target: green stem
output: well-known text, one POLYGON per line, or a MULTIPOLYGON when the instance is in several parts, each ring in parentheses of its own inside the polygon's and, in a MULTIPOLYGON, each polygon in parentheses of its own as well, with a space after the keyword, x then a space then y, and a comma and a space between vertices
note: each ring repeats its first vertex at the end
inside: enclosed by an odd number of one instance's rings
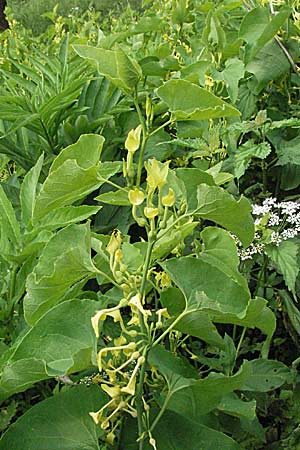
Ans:
POLYGON ((170 397, 169 393, 168 393, 160 410, 154 421, 152 423, 149 431, 152 432, 158 423, 165 411, 167 407, 170 397))
POLYGON ((174 122, 174 120, 173 119, 169 119, 169 120, 154 130, 149 134, 149 137, 151 137, 161 130, 162 129, 163 129, 170 124, 174 122))
POLYGON ((119 190, 121 190, 127 192, 127 190, 123 187, 118 185, 110 180, 106 179, 101 177, 102 180, 106 183, 118 189, 119 190))
POLYGON ((144 266, 143 271, 143 275, 141 285, 140 292, 142 296, 144 295, 147 278, 148 271, 151 259, 151 256, 154 244, 155 244, 155 240, 150 238, 149 239, 147 249, 144 266))
MULTIPOLYGON (((167 336, 177 323, 187 314, 187 310, 185 309, 172 323, 157 339, 153 342, 151 348, 155 347, 157 345, 163 340, 165 336, 167 336)), ((191 310, 190 312, 192 312, 191 310)))
POLYGON ((16 265, 14 265, 12 269, 11 274, 9 288, 9 297, 11 304, 12 302, 12 300, 15 294, 16 275, 17 274, 18 266, 16 265))
POLYGON ((143 351, 143 355, 145 358, 145 360, 141 368, 139 376, 139 380, 137 388, 136 401, 137 412, 138 430, 138 434, 139 438, 141 438, 139 442, 139 450, 143 450, 144 442, 144 437, 142 437, 144 431, 143 420, 143 401, 144 381, 146 369, 147 361, 148 347, 146 346, 143 351))
POLYGON ((143 166, 144 156, 146 144, 149 136, 144 118, 141 111, 138 101, 137 96, 137 92, 136 92, 133 100, 139 119, 140 123, 142 127, 142 141, 140 149, 137 173, 136 186, 138 187, 140 186, 142 170, 143 166))
POLYGON ((247 328, 248 327, 244 327, 240 337, 238 345, 236 349, 235 361, 237 360, 240 350, 242 343, 244 339, 247 328))

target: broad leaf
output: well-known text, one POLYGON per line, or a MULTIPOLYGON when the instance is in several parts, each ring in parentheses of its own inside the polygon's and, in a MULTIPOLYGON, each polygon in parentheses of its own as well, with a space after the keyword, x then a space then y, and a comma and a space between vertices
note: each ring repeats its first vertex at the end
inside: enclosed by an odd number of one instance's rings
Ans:
POLYGON ((107 78, 118 87, 128 93, 134 89, 142 76, 141 68, 136 61, 131 58, 123 51, 121 47, 118 47, 114 50, 110 50, 83 45, 75 45, 74 49, 81 57, 93 60, 97 65, 99 72, 107 78))
POLYGON ((197 214, 203 219, 213 221, 227 229, 237 236, 245 247, 248 247, 254 237, 254 224, 251 213, 252 209, 250 202, 243 196, 237 201, 228 193, 223 189, 219 187, 209 186, 205 184, 201 184, 198 188, 198 201, 197 214))
POLYGON ((56 210, 51 211, 42 217, 40 221, 36 222, 34 231, 38 229, 54 230, 69 225, 73 223, 77 223, 83 221, 87 219, 91 216, 98 213, 97 212, 102 208, 98 206, 81 205, 83 206, 67 206, 55 209, 56 210))
POLYGON ((281 362, 276 360, 257 359, 249 362, 252 368, 252 374, 244 384, 241 388, 241 390, 251 391, 258 392, 267 392, 271 390, 277 389, 285 383, 291 383, 293 378, 291 370, 281 362))
POLYGON ((283 9, 277 14, 272 16, 271 20, 269 20, 269 15, 266 8, 258 7, 248 12, 241 24, 239 33, 239 37, 245 40, 248 45, 245 57, 246 63, 253 59, 258 52, 274 37, 285 22, 289 16, 291 12, 290 8, 283 9))
POLYGON ((106 396, 98 386, 94 385, 89 387, 80 385, 62 391, 58 394, 43 401, 32 407, 10 427, 0 441, 0 450, 9 449, 44 450, 75 450, 100 450, 98 442, 99 430, 89 415, 89 412, 99 410, 107 401, 106 396))
POLYGON ((93 364, 96 341, 90 318, 98 307, 96 303, 89 300, 81 300, 77 299, 61 303, 46 313, 18 342, 11 350, 1 367, 0 388, 0 401, 4 400, 12 394, 26 390, 37 382, 54 376, 58 376, 79 371, 85 369, 93 364))
POLYGON ((71 145, 62 151, 55 159, 50 169, 49 174, 42 186, 38 196, 37 195, 33 216, 34 225, 39 220, 47 213, 57 208, 69 205, 87 195, 102 184, 98 177, 99 164, 98 164, 104 141, 104 137, 97 135, 82 135, 76 144, 71 145))
POLYGON ((285 282, 288 288, 291 292, 295 294, 295 286, 297 277, 299 273, 299 263, 297 259, 300 254, 300 242, 296 240, 290 240, 292 239, 283 241, 277 246, 267 246, 265 251, 275 265, 277 269, 283 276, 285 282))
POLYGON ((175 119, 179 121, 182 120, 202 120, 223 117, 238 116, 240 115, 239 111, 229 104, 214 95, 207 90, 185 80, 170 80, 157 89, 157 95, 167 104, 175 119))
POLYGON ((81 225, 71 225, 59 231, 48 243, 43 250, 38 262, 33 272, 27 279, 27 294, 24 301, 24 313, 27 322, 32 325, 48 310, 63 299, 64 296, 72 285, 86 277, 92 273, 96 274, 97 270, 93 264, 91 259, 90 232, 87 224, 81 225))
POLYGON ((201 424, 201 421, 193 420, 192 421, 188 413, 185 417, 170 411, 167 411, 155 429, 153 433, 156 439, 158 449, 169 450, 180 450, 184 449, 195 450, 214 450, 218 449, 227 450, 242 450, 242 447, 230 437, 218 431, 201 424))

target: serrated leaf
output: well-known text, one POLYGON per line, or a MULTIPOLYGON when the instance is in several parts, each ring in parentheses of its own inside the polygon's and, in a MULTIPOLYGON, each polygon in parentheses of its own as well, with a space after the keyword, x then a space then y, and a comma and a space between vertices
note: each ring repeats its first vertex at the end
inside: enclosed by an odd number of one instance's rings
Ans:
POLYGON ((256 145, 251 139, 244 144, 239 147, 234 155, 233 155, 227 160, 226 165, 233 165, 233 172, 235 177, 239 179, 242 175, 243 176, 250 163, 253 158, 257 158, 262 160, 266 158, 271 152, 271 145, 267 142, 262 142, 256 145))
POLYGON ((167 104, 175 119, 179 121, 184 120, 201 120, 224 117, 238 116, 240 115, 239 111, 232 106, 205 89, 185 80, 170 80, 156 90, 157 95, 167 104))

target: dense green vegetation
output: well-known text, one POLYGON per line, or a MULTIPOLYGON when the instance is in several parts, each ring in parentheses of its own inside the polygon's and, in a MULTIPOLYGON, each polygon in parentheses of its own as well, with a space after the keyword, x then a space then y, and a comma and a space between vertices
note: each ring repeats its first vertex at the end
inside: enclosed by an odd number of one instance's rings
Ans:
POLYGON ((299 306, 300 286, 300 163, 299 140, 300 117, 299 70, 300 12, 298 2, 221 0, 217 1, 157 0, 129 5, 119 2, 107 13, 105 2, 71 2, 24 2, 24 12, 11 0, 8 8, 10 29, 1 34, 0 99, 0 398, 0 450, 89 450, 221 450, 300 449, 299 414, 300 316, 299 306))

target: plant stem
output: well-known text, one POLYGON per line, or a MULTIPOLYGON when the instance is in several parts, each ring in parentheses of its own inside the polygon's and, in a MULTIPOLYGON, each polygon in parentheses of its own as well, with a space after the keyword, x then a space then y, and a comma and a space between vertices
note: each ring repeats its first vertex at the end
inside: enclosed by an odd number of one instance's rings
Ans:
POLYGON ((168 404, 170 398, 169 394, 168 394, 165 399, 163 404, 158 414, 155 419, 152 423, 149 431, 152 432, 158 423, 165 411, 168 404))
POLYGON ((141 439, 139 442, 139 450, 143 450, 144 443, 144 439, 142 436, 144 431, 143 422, 143 402, 142 400, 144 388, 144 381, 146 369, 147 361, 148 346, 144 347, 143 355, 145 359, 145 360, 141 368, 139 376, 139 380, 137 388, 136 401, 137 412, 138 428, 138 435, 141 439))
POLYGON ((236 349, 235 361, 235 363, 238 357, 241 346, 244 339, 247 328, 248 327, 244 327, 240 337, 238 345, 236 349))
POLYGON ((138 101, 137 96, 137 92, 136 92, 133 100, 139 119, 140 123, 142 127, 142 141, 139 154, 138 166, 137 173, 136 186, 139 187, 140 185, 142 171, 144 158, 145 149, 147 141, 149 136, 144 118, 141 111, 138 101))

